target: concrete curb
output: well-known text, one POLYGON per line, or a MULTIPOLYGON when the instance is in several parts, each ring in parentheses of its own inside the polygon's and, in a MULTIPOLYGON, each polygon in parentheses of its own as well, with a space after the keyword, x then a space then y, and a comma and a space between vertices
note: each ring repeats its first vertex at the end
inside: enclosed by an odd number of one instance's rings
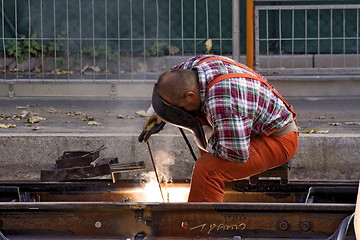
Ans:
MULTIPOLYGON (((140 179, 141 174, 153 171, 146 145, 137 141, 137 135, 124 133, 38 133, 34 134, 26 133, 14 133, 12 134, 0 134, 0 142, 2 146, 0 153, 2 165, 0 169, 0 179, 20 180, 25 179, 36 180, 40 178, 40 171, 54 164, 56 159, 65 151, 73 151, 80 150, 91 151, 103 145, 108 148, 101 153, 106 157, 118 157, 121 162, 144 161, 146 166, 145 171, 126 172, 122 174, 122 179, 140 179)), ((360 134, 301 134, 299 138, 299 145, 297 153, 291 161, 290 168, 290 179, 313 180, 358 180, 360 175, 359 157, 360 153, 360 134)), ((183 139, 180 134, 159 134, 152 137, 150 142, 158 170, 160 175, 167 179, 190 179, 194 161, 183 139)), ((196 151, 196 146, 189 134, 189 140, 196 151)))

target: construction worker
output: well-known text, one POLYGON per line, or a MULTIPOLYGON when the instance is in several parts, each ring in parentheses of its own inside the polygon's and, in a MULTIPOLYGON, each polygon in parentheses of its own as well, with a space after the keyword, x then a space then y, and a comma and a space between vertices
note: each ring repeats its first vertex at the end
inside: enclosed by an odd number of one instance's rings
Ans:
POLYGON ((182 118, 176 112, 176 119, 172 119, 172 108, 179 112, 183 111, 197 117, 203 125, 202 132, 206 140, 205 144, 199 146, 201 155, 196 161, 193 171, 188 202, 222 202, 225 182, 237 180, 254 175, 269 169, 280 166, 288 162, 294 155, 297 149, 298 135, 294 111, 277 92, 262 76, 243 65, 225 57, 213 55, 193 57, 161 75, 154 89, 152 105, 147 112, 147 117, 144 125, 144 129, 155 120, 159 123, 163 120, 181 126, 182 118), (163 105, 154 106, 154 99, 155 94, 163 101, 163 105), (166 106, 170 108, 163 111, 166 106))

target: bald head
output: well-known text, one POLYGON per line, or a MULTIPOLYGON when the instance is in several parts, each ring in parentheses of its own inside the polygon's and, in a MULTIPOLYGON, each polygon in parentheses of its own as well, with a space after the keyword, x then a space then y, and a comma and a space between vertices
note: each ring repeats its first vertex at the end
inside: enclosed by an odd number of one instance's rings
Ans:
POLYGON ((157 85, 158 94, 165 100, 169 103, 175 105, 175 106, 180 104, 180 102, 184 101, 186 97, 189 92, 198 92, 198 78, 196 70, 180 69, 176 69, 169 71, 165 72, 159 77, 157 85))

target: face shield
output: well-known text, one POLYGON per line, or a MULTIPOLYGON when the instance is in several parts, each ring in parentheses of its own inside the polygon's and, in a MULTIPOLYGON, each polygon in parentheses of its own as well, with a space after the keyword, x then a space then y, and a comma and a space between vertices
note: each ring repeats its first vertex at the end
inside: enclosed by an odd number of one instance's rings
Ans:
POLYGON ((206 151, 206 147, 207 143, 206 141, 204 132, 201 123, 197 117, 193 114, 184 110, 169 104, 160 96, 158 95, 157 90, 157 84, 155 84, 153 91, 152 100, 152 104, 155 111, 164 121, 181 128, 186 129, 192 132, 196 143, 198 147, 205 151, 206 151))

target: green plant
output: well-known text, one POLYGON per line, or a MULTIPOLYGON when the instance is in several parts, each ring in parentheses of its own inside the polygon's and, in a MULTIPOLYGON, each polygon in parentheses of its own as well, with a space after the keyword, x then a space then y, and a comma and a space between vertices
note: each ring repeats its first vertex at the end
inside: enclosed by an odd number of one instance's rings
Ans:
POLYGON ((113 60, 117 57, 117 53, 115 52, 113 53, 111 48, 109 45, 107 48, 104 46, 98 46, 94 45, 96 46, 87 46, 82 48, 83 55, 84 54, 88 54, 88 55, 97 57, 98 56, 102 56, 106 57, 106 55, 109 60, 113 60))
POLYGON ((169 44, 165 43, 155 43, 149 48, 145 51, 145 56, 164 56, 166 52, 167 52, 169 48, 169 44))
POLYGON ((61 33, 57 35, 56 42, 54 38, 54 42, 51 42, 48 47, 49 52, 54 53, 55 51, 58 52, 65 52, 67 48, 67 46, 65 42, 63 41, 62 40, 67 38, 67 35, 65 31, 62 31, 61 33), (62 39, 61 40, 57 40, 58 39, 62 39))
POLYGON ((7 51, 8 55, 11 57, 17 58, 18 63, 20 63, 20 64, 25 60, 29 59, 29 56, 33 56, 36 57, 41 56, 42 53, 46 51, 46 47, 44 45, 40 44, 35 40, 33 39, 36 39, 36 35, 34 34, 29 38, 27 38, 23 35, 19 36, 21 37, 17 39, 10 40, 7 42, 9 46, 9 47, 7 51))
POLYGON ((55 61, 56 59, 56 63, 63 64, 65 63, 65 59, 62 57, 56 57, 55 61))
POLYGON ((180 50, 175 46, 171 46, 167 43, 161 42, 156 42, 158 43, 154 43, 151 47, 146 50, 145 49, 144 55, 147 56, 163 56, 168 54, 173 55, 177 54, 180 50))

